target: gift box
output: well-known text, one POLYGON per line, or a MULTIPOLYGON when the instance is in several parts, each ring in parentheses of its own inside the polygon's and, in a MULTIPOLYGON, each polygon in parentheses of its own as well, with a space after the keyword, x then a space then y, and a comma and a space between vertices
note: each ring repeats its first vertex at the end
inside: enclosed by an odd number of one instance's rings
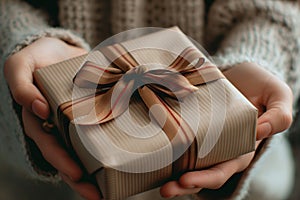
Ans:
POLYGON ((169 29, 162 30, 122 42, 100 47, 87 55, 74 58, 37 70, 34 74, 35 82, 49 102, 53 114, 53 118, 67 147, 74 152, 90 175, 95 177, 101 192, 105 199, 118 200, 158 187, 166 182, 177 178, 185 172, 202 169, 255 150, 257 110, 222 74, 204 53, 195 46, 177 27, 169 29))

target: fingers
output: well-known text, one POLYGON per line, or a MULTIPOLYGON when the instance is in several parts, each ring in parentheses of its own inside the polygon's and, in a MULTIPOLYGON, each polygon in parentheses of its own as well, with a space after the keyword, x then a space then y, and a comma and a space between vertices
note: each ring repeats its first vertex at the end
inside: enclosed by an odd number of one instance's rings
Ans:
POLYGON ((249 164, 251 160, 252 156, 252 154, 247 154, 245 155, 240 157, 217 165, 206 170, 190 172, 185 174, 180 178, 179 182, 182 187, 186 187, 189 188, 194 187, 198 188, 219 189, 232 175, 245 169, 249 164))
POLYGON ((30 112, 23 108, 23 113, 24 128, 26 133, 30 138, 34 140, 38 147, 41 151, 45 159, 58 170, 62 178, 71 188, 79 193, 83 197, 89 200, 100 200, 100 194, 96 186, 92 185, 91 183, 83 182, 78 182, 82 176, 82 172, 80 168, 71 158, 68 154, 59 144, 54 136, 46 133, 42 130, 41 125, 41 121, 34 115, 30 112))
POLYGON ((34 42, 30 45, 26 47, 19 52, 9 57, 5 63, 4 70, 5 77, 7 81, 13 96, 17 103, 23 106, 28 110, 32 111, 41 118, 46 119, 49 114, 49 108, 48 104, 46 100, 37 88, 34 86, 32 73, 38 68, 50 65, 64 60, 73 57, 81 55, 87 52, 83 49, 70 45, 56 38, 44 37, 34 42))
POLYGON ((76 191, 84 198, 88 200, 100 200, 101 198, 100 192, 99 191, 96 186, 90 183, 84 182, 75 182, 69 179, 69 177, 61 173, 60 174, 60 175, 65 182, 75 191, 76 191))
POLYGON ((253 63, 242 63, 232 68, 223 73, 259 110, 259 116, 257 130, 257 140, 260 140, 269 136, 287 129, 291 125, 292 121, 292 112, 293 96, 291 90, 288 85, 272 74, 261 67, 253 63))
POLYGON ((218 189, 225 184, 228 179, 234 174, 243 171, 250 163, 254 155, 253 152, 244 155, 232 160, 224 162, 206 170, 199 171, 195 171, 186 173, 180 177, 179 181, 173 181, 169 182, 162 186, 160 191, 162 196, 168 198, 181 195, 197 193, 203 188, 212 189, 218 189))
POLYGON ((258 119, 257 136, 257 140, 260 140, 267 137, 285 130, 291 125, 292 121, 292 115, 286 112, 282 111, 282 108, 273 108, 269 110, 268 110, 258 119))
POLYGON ((178 196, 189 194, 199 193, 198 192, 202 189, 200 188, 185 188, 180 185, 177 181, 172 181, 165 184, 165 185, 161 187, 160 192, 161 196, 165 197, 166 198, 172 198, 178 196))
POLYGON ((30 112, 23 108, 23 116, 24 128, 27 135, 35 142, 42 153, 44 158, 54 167, 59 171, 68 176, 70 179, 75 181, 80 179, 82 175, 82 171, 78 165, 72 159, 64 149, 60 146, 55 137, 55 136, 48 134, 43 131, 41 127, 41 123, 37 117, 30 112))
MULTIPOLYGON (((283 131, 289 128, 292 122, 292 104, 293 98, 292 93, 289 87, 284 83, 276 79, 277 83, 273 83, 276 87, 272 90, 265 92, 266 96, 264 100, 264 104, 266 105, 266 112, 261 115, 258 120, 257 135, 257 140, 260 140, 269 136, 283 131)), ((274 79, 270 81, 274 81, 274 79)))
POLYGON ((11 57, 6 61, 4 70, 5 76, 11 91, 13 97, 17 103, 25 107, 26 109, 31 111, 41 118, 46 119, 49 114, 49 108, 48 104, 46 100, 40 92, 33 84, 33 79, 32 75, 34 66, 33 60, 29 56, 25 57, 20 54, 16 54, 11 57))

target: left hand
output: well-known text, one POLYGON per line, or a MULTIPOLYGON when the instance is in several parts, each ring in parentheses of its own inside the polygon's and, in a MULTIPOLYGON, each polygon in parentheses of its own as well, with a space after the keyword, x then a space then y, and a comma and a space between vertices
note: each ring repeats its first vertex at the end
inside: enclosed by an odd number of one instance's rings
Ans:
POLYGON ((95 199, 100 199, 100 193, 97 188, 91 183, 82 180, 83 171, 80 167, 72 158, 57 139, 55 135, 49 134, 42 129, 43 120, 48 118, 50 111, 49 106, 45 98, 35 85, 34 86, 32 73, 37 69, 74 57, 85 54, 87 52, 83 49, 69 44, 56 38, 46 37, 42 37, 20 51, 10 56, 5 62, 4 73, 12 94, 16 102, 22 106, 22 117, 25 134, 34 141, 45 159, 55 168, 56 168, 63 180, 75 191, 85 198, 90 200, 95 199))
POLYGON ((71 188, 84 198, 90 200, 97 200, 101 199, 100 194, 97 187, 91 183, 83 180, 82 179, 83 172, 79 166, 71 157, 61 145, 56 136, 45 132, 42 128, 42 124, 43 120, 40 119, 30 111, 23 107, 22 112, 24 124, 24 129, 27 135, 34 140, 41 151, 46 160, 54 166, 57 170, 63 181, 67 183, 71 188))
MULTIPOLYGON (((288 85, 264 69, 253 63, 242 63, 224 72, 223 72, 226 77, 253 105, 257 107, 259 114, 257 132, 257 140, 259 140, 285 130, 292 124, 292 102, 293 96, 291 90, 288 85)), ((198 193, 202 188, 213 189, 218 189, 224 185, 231 176, 246 169, 249 165, 254 156, 254 151, 234 159, 218 164, 208 169, 204 170, 189 172, 182 175, 178 181, 171 181, 162 186, 160 192, 163 197, 169 198, 182 195, 198 193)), ((260 142, 260 141, 256 141, 256 147, 260 142)))

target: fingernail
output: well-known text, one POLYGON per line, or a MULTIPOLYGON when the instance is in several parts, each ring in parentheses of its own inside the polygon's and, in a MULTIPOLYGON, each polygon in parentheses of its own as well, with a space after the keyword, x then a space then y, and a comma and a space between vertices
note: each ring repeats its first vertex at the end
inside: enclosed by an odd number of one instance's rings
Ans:
POLYGON ((66 174, 60 172, 59 174, 64 181, 66 181, 68 179, 74 182, 74 179, 70 176, 69 176, 66 174))
POLYGON ((171 195, 173 196, 168 196, 164 198, 170 199, 176 197, 178 195, 171 195))
POLYGON ((58 172, 58 175, 62 178, 60 179, 65 180, 67 176, 64 174, 60 172, 58 172))
POLYGON ((39 117, 43 119, 46 119, 48 117, 47 110, 48 108, 46 104, 40 100, 37 99, 33 101, 32 105, 32 109, 33 113, 37 115, 39 117))
POLYGON ((263 139, 269 136, 270 136, 272 129, 271 124, 267 122, 265 122, 259 125, 261 130, 261 134, 259 135, 258 136, 259 141, 261 139, 263 139))
POLYGON ((187 186, 183 186, 188 189, 193 189, 197 187, 193 185, 189 185, 187 186))
POLYGON ((71 181, 75 182, 77 180, 72 176, 68 175, 68 177, 71 181))

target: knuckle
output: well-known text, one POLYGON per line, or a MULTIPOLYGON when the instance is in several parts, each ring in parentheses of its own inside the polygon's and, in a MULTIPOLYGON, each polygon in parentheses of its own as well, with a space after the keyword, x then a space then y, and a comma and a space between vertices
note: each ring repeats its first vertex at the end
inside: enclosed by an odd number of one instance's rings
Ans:
POLYGON ((222 180, 218 180, 212 187, 211 189, 219 189, 223 186, 224 182, 222 180))
POLYGON ((53 165, 51 157, 48 152, 48 151, 43 148, 42 149, 39 145, 38 147, 41 153, 43 158, 52 165, 53 165))
POLYGON ((227 179, 226 180, 226 175, 224 171, 220 169, 215 169, 215 173, 217 174, 216 179, 214 183, 211 187, 211 189, 219 189, 223 186, 227 179))
POLYGON ((29 54, 25 52, 22 52, 25 50, 21 50, 21 51, 9 56, 4 63, 3 71, 5 79, 6 77, 6 79, 15 74, 9 74, 14 72, 20 70, 20 68, 30 68, 35 65, 35 62, 31 54, 29 54))
POLYGON ((20 84, 16 85, 13 89, 12 87, 12 94, 16 102, 21 105, 23 104, 24 95, 22 94, 24 94, 24 90, 26 86, 25 85, 21 85, 20 84))
POLYGON ((289 128, 291 125, 293 121, 292 109, 293 95, 292 89, 290 88, 288 84, 284 83, 282 85, 282 91, 284 95, 286 98, 284 101, 280 102, 280 103, 277 108, 280 113, 277 115, 279 123, 281 124, 277 125, 281 128, 280 129, 276 131, 283 131, 289 128))
POLYGON ((287 112, 284 112, 281 117, 281 121, 283 126, 283 130, 288 129, 292 123, 293 122, 293 118, 291 113, 287 112))
POLYGON ((22 64, 26 63, 26 62, 28 58, 27 56, 23 56, 23 53, 21 52, 19 52, 9 56, 4 63, 4 71, 7 76, 8 74, 8 69, 10 69, 12 67, 19 66, 21 62, 22 64))
POLYGON ((53 161, 53 157, 51 153, 50 153, 52 148, 51 143, 50 141, 45 140, 45 138, 41 137, 39 136, 41 135, 35 135, 34 134, 33 139, 37 145, 44 159, 48 161, 50 163, 54 162, 53 161))
POLYGON ((285 83, 284 84, 285 88, 284 88, 287 93, 291 96, 293 96, 293 93, 291 87, 289 87, 289 85, 285 83))

